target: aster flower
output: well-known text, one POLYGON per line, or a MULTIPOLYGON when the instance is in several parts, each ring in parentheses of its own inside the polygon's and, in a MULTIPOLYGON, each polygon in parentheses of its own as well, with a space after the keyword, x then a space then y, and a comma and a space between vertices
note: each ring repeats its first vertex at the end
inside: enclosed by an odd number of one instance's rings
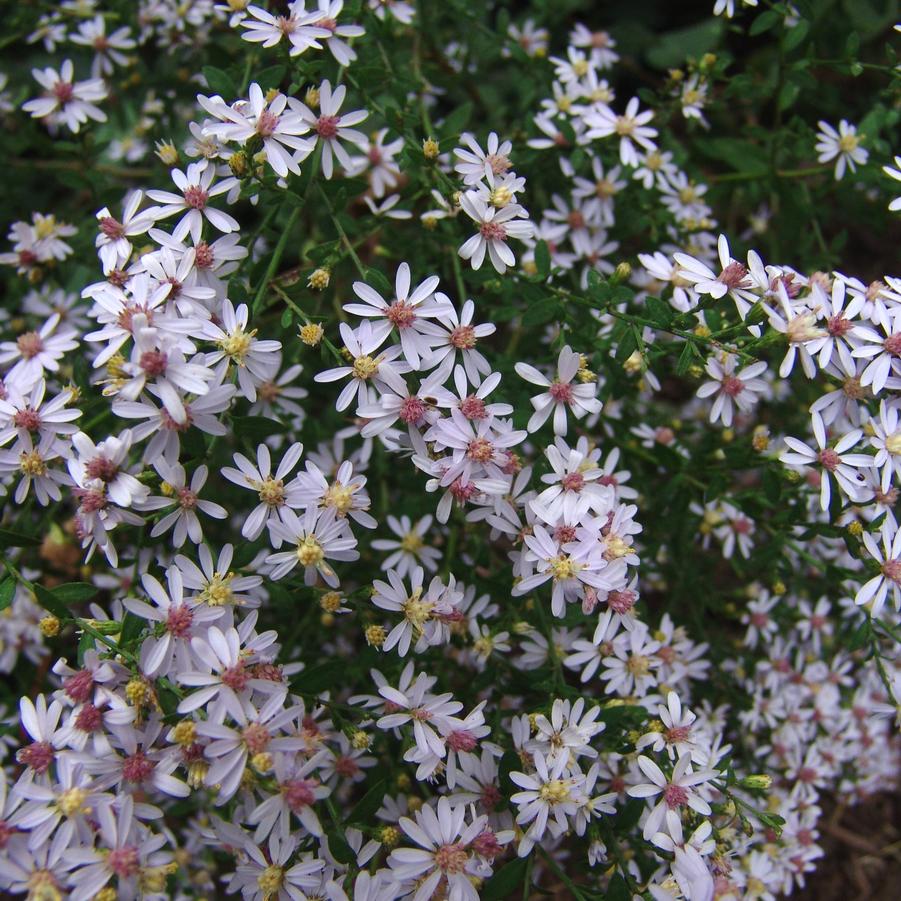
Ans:
POLYGON ((195 469, 189 485, 184 467, 178 463, 171 465, 161 460, 154 465, 164 484, 163 495, 148 498, 139 505, 141 509, 158 509, 172 505, 174 509, 164 515, 152 528, 150 537, 158 537, 173 528, 172 542, 175 547, 180 548, 188 538, 195 544, 200 544, 203 539, 202 525, 197 514, 201 512, 216 519, 224 519, 227 515, 225 508, 214 502, 202 499, 199 495, 207 480, 209 471, 207 465, 200 465, 195 469))
POLYGON ((59 371, 59 362, 65 354, 76 348, 78 344, 76 332, 69 328, 61 327, 61 316, 55 312, 41 326, 37 331, 31 331, 20 334, 16 340, 0 342, 0 365, 13 363, 4 377, 6 381, 15 381, 23 392, 30 390, 46 372, 55 373, 59 371))
POLYGON ((46 118, 51 125, 64 124, 76 134, 84 124, 90 120, 106 122, 106 114, 95 104, 107 98, 107 89, 102 79, 96 78, 78 82, 74 81, 74 67, 71 60, 64 60, 58 72, 51 67, 32 70, 32 75, 45 91, 45 96, 24 103, 23 109, 36 118, 46 118))
POLYGON ((852 173, 856 171, 856 166, 865 164, 868 158, 868 151, 860 146, 862 136, 858 136, 856 127, 843 118, 837 130, 830 124, 822 120, 818 122, 819 132, 815 148, 820 163, 826 163, 835 159, 835 180, 841 180, 847 167, 852 173))
POLYGON ((425 544, 424 537, 432 524, 434 518, 429 515, 423 516, 414 524, 408 516, 404 515, 398 518, 388 513, 386 521, 389 528, 400 540, 376 539, 371 542, 371 547, 375 550, 392 552, 381 563, 382 570, 387 572, 394 570, 400 578, 405 578, 415 567, 420 566, 431 572, 435 571, 442 556, 441 552, 425 544))
POLYGON ((727 353, 720 360, 712 356, 707 363, 706 370, 711 379, 698 389, 697 396, 703 398, 716 394, 710 413, 710 422, 714 423, 721 418, 725 427, 731 427, 733 419, 733 404, 741 413, 746 413, 756 405, 759 395, 767 391, 767 383, 758 377, 766 371, 767 363, 762 360, 736 372, 737 356, 727 353))
POLYGON ((860 587, 855 596, 854 601, 857 606, 867 606, 873 616, 879 616, 890 593, 895 609, 901 609, 901 532, 896 525, 886 522, 880 532, 881 546, 876 536, 864 531, 862 538, 867 551, 872 559, 879 565, 879 572, 860 587))
POLYGON ((338 115, 346 95, 346 85, 338 85, 333 90, 329 80, 324 80, 319 89, 319 116, 306 105, 298 102, 297 109, 302 119, 314 134, 311 138, 311 150, 318 141, 321 145, 323 175, 328 179, 332 178, 334 166, 332 159, 336 157, 341 166, 348 171, 353 171, 353 161, 340 141, 347 141, 359 147, 366 144, 366 136, 350 127, 360 123, 368 117, 366 109, 338 115))
POLYGON ((606 105, 587 114, 584 118, 587 127, 586 140, 615 136, 619 136, 619 152, 621 163, 626 166, 633 167, 637 165, 639 159, 637 145, 647 152, 657 149, 653 139, 657 137, 657 130, 647 125, 655 116, 652 110, 639 111, 639 99, 633 96, 628 103, 624 114, 618 115, 606 105))
POLYGON ((567 432, 567 407, 577 420, 590 413, 599 413, 602 405, 596 396, 597 386, 593 383, 572 384, 582 366, 582 357, 568 346, 563 346, 558 356, 556 376, 553 381, 529 364, 519 362, 515 364, 516 372, 530 383, 545 387, 548 391, 530 398, 535 411, 527 424, 528 431, 533 432, 542 427, 553 411, 554 417, 553 424, 554 434, 566 436, 567 432))
POLYGON ((499 209, 490 205, 474 191, 467 191, 461 197, 461 208, 478 226, 479 232, 467 240, 458 250, 459 256, 470 262, 474 270, 479 270, 487 253, 493 266, 498 273, 503 274, 508 266, 515 266, 515 257, 505 241, 510 237, 523 241, 532 235, 535 226, 527 218, 527 212, 519 204, 511 203, 499 209))
POLYGON ((311 47, 321 49, 319 40, 330 36, 332 32, 318 24, 322 14, 319 9, 306 11, 306 0, 291 0, 288 6, 287 15, 275 15, 260 7, 253 5, 247 7, 247 16, 238 23, 243 29, 242 38, 247 41, 261 44, 265 49, 274 46, 286 37, 291 46, 289 53, 291 57, 299 55, 311 47))
POLYGON ((512 166, 509 156, 512 150, 512 143, 508 141, 501 141, 495 132, 490 132, 487 143, 487 150, 483 150, 472 134, 465 132, 460 136, 460 141, 470 149, 455 148, 454 154, 459 160, 454 169, 461 175, 466 185, 475 185, 490 174, 503 176, 512 166))
POLYGON ((151 207, 139 212, 144 196, 143 191, 137 190, 128 195, 124 203, 121 220, 115 219, 107 206, 97 212, 98 234, 95 240, 105 274, 121 268, 127 263, 132 253, 132 244, 129 238, 144 234, 152 227, 156 220, 156 207, 151 207))

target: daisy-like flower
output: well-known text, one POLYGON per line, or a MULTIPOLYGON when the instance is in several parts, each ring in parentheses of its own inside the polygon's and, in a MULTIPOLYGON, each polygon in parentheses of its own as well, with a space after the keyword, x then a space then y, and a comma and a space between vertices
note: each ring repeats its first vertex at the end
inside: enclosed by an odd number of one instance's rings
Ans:
POLYGON ((306 11, 306 0, 292 0, 288 5, 287 15, 270 13, 263 8, 253 5, 247 6, 247 15, 239 24, 244 30, 242 38, 247 41, 261 44, 265 49, 274 46, 284 38, 288 40, 291 46, 289 53, 291 57, 299 55, 309 48, 321 49, 319 40, 330 37, 331 31, 317 23, 323 13, 318 9, 306 11))
POLYGON ((724 235, 720 235, 717 244, 718 255, 721 269, 718 275, 709 266, 692 256, 681 252, 674 253, 674 258, 679 267, 675 275, 694 286, 695 291, 718 299, 729 293, 736 304, 739 314, 743 319, 757 298, 753 291, 754 283, 750 275, 751 265, 763 272, 763 266, 758 257, 753 251, 749 252, 747 266, 732 258, 728 241, 724 235))
POLYGON ((480 351, 476 349, 480 339, 492 334, 497 330, 493 323, 472 324, 476 306, 470 298, 464 303, 459 315, 453 306, 448 310, 442 312, 435 324, 428 324, 428 329, 434 336, 433 346, 431 356, 422 362, 425 369, 432 369, 436 366, 444 381, 454 368, 458 352, 467 377, 473 386, 480 386, 483 377, 491 373, 491 367, 488 361, 480 351))
POLYGON ((247 330, 249 312, 247 304, 240 304, 237 308, 227 299, 221 306, 218 321, 209 320, 203 324, 203 334, 217 345, 218 349, 206 355, 206 366, 217 366, 216 381, 225 381, 231 363, 236 366, 239 394, 251 402, 257 400, 257 387, 273 375, 272 363, 281 349, 281 342, 274 340, 262 340, 255 338, 256 330, 247 330))
POLYGON ((23 437, 30 433, 39 443, 45 436, 71 436, 79 429, 73 422, 81 416, 81 411, 69 405, 75 397, 71 389, 65 389, 44 404, 46 381, 40 378, 29 392, 22 392, 14 380, 6 386, 6 396, 0 400, 0 446, 7 444, 16 436, 23 437))
POLYGON ((901 306, 888 310, 876 308, 875 317, 879 331, 866 325, 855 325, 851 334, 862 343, 852 351, 852 357, 870 359, 860 378, 860 384, 864 387, 872 385, 872 389, 875 394, 881 393, 890 379, 897 379, 901 374, 901 306))
POLYGON ((879 572, 860 587, 855 596, 854 601, 859 606, 867 606, 872 616, 878 617, 890 592, 896 610, 901 609, 901 529, 886 520, 880 533, 881 547, 875 535, 864 531, 863 540, 866 548, 872 558, 879 566, 879 572))
POLYGON ((419 848, 400 847, 393 850, 388 859, 392 875, 403 882, 414 881, 418 884, 417 895, 422 899, 431 898, 438 892, 454 901, 478 901, 479 895, 472 883, 472 877, 486 872, 478 859, 478 840, 486 829, 487 816, 473 816, 468 823, 466 805, 453 806, 447 798, 441 797, 435 807, 426 804, 414 814, 415 818, 402 817, 397 825, 419 848))
POLYGON ((381 129, 370 137, 361 148, 364 156, 354 159, 353 175, 366 174, 371 184, 373 196, 377 199, 382 198, 398 185, 401 173, 394 159, 403 148, 404 142, 403 138, 387 141, 388 129, 381 129))
POLYGON ((93 18, 80 24, 77 32, 70 34, 68 39, 71 43, 93 49, 95 54, 92 64, 92 75, 95 79, 113 74, 115 65, 126 66, 130 63, 129 57, 122 51, 133 50, 136 46, 135 40, 130 37, 130 28, 126 26, 118 28, 110 34, 106 34, 106 21, 100 14, 93 18))
POLYGON ((899 423, 899 413, 901 406, 897 400, 887 402, 881 400, 878 419, 872 419, 870 425, 872 432, 869 443, 878 451, 872 464, 881 470, 881 488, 883 492, 888 492, 894 477, 901 477, 901 423, 899 423))
POLYGON ((225 508, 214 502, 201 499, 199 495, 206 482, 209 471, 207 465, 201 465, 196 468, 188 485, 185 469, 180 463, 171 465, 162 460, 154 464, 157 472, 163 481, 163 496, 151 497, 139 504, 141 509, 160 509, 174 504, 174 509, 163 516, 152 528, 151 537, 158 537, 173 528, 172 544, 179 549, 188 537, 197 546, 203 541, 202 526, 198 517, 198 511, 217 519, 224 519, 228 515, 225 508))
POLYGON ((524 858, 549 828, 553 836, 558 837, 569 829, 569 818, 574 817, 585 799, 581 791, 584 780, 582 773, 572 774, 568 755, 561 755, 551 764, 539 750, 532 757, 535 773, 510 772, 510 779, 524 790, 511 796, 511 801, 520 807, 515 820, 520 825, 531 824, 520 840, 517 854, 524 858))
POLYGON ((287 508, 282 511, 281 521, 271 521, 270 532, 283 542, 295 545, 294 550, 271 554, 266 559, 267 564, 273 566, 272 579, 281 579, 299 565, 303 566, 305 584, 314 586, 320 576, 331 588, 338 588, 339 578, 327 560, 355 561, 360 557, 356 549, 357 541, 350 532, 346 519, 338 518, 336 509, 311 506, 306 510, 302 519, 292 510, 287 508))
POLYGON ((232 570, 233 547, 228 544, 223 547, 215 561, 208 547, 204 545, 199 546, 199 565, 181 554, 175 556, 174 561, 181 571, 185 588, 196 593, 191 598, 211 607, 236 606, 249 608, 259 605, 259 594, 256 590, 262 585, 262 577, 257 575, 241 576, 232 570))
POLYGON ((273 832, 264 847, 258 847, 255 842, 248 841, 242 844, 233 879, 229 880, 229 891, 240 892, 246 901, 306 901, 311 897, 325 897, 317 892, 322 883, 322 873, 325 863, 322 859, 296 854, 300 836, 290 834, 286 831, 278 833, 273 832))
POLYGON ((339 85, 333 89, 329 81, 325 79, 319 87, 319 116, 304 104, 297 101, 297 109, 301 117, 313 133, 311 140, 311 151, 319 141, 322 148, 322 170, 325 177, 330 180, 333 174, 335 156, 343 168, 348 171, 354 171, 353 161, 340 141, 347 141, 361 148, 367 143, 366 135, 351 128, 368 118, 368 111, 362 110, 338 115, 346 95, 346 85, 339 85))
POLYGON ((832 283, 831 296, 827 297, 818 283, 813 283, 813 296, 818 304, 817 311, 821 317, 826 334, 809 343, 805 348, 815 358, 821 370, 827 367, 835 355, 847 373, 854 374, 856 370, 852 352, 860 343, 854 332, 856 321, 866 305, 866 294, 854 293, 848 298, 846 291, 846 284, 841 278, 835 278, 832 283))
POLYGON ((252 83, 248 90, 248 101, 228 106, 219 97, 210 98, 198 95, 201 106, 222 122, 208 122, 202 131, 225 142, 231 141, 243 144, 254 139, 260 139, 267 162, 280 177, 287 178, 289 172, 300 175, 299 162, 308 156, 312 148, 311 142, 301 136, 309 132, 310 126, 294 107, 295 102, 280 92, 267 99, 258 83, 252 83))
POLYGON ((378 539, 371 541, 371 547, 375 550, 392 552, 382 561, 381 568, 385 571, 395 570, 400 578, 405 578, 415 567, 420 566, 431 572, 436 571, 442 556, 441 552, 425 543, 424 536, 433 523, 433 516, 425 515, 414 524, 408 516, 404 515, 398 518, 388 513, 387 525, 394 534, 398 536, 398 540, 378 539))
POLYGON ((527 430, 532 433, 542 427, 553 411, 553 428, 556 435, 566 436, 567 432, 567 408, 577 420, 589 414, 598 414, 603 406, 597 396, 597 383, 574 382, 582 363, 581 355, 575 352, 568 346, 564 346, 558 356, 556 377, 551 380, 529 364, 517 362, 514 369, 520 376, 531 383, 547 389, 544 393, 531 397, 531 403, 535 411, 527 424, 527 430))
POLYGON ((859 469, 874 466, 874 458, 868 455, 848 453, 861 439, 863 432, 859 429, 852 430, 837 440, 833 446, 827 446, 825 427, 820 417, 814 416, 811 421, 818 450, 814 450, 799 440, 788 436, 784 440, 789 450, 782 453, 779 459, 792 465, 817 466, 820 471, 820 504, 823 511, 828 509, 831 497, 831 483, 833 479, 841 493, 854 503, 866 499, 865 481, 859 469))
MULTIPOLYGON (((236 453, 233 458, 237 468, 223 467, 221 472, 224 477, 235 484, 258 493, 259 503, 243 522, 241 534, 250 541, 256 540, 265 528, 269 528, 273 522, 280 521, 280 513, 286 506, 297 507, 297 491, 293 484, 286 485, 285 481, 298 462, 303 451, 303 445, 295 442, 286 451, 273 475, 270 450, 264 443, 258 446, 256 467, 244 454, 236 453)), ((276 540, 275 547, 280 546, 280 540, 275 536, 271 536, 276 540)))
POLYGON ((47 118, 52 125, 65 124, 74 134, 89 120, 106 122, 106 115, 96 104, 107 97, 107 89, 102 79, 94 78, 79 82, 74 82, 74 67, 71 60, 65 60, 58 72, 50 67, 32 70, 32 75, 45 91, 45 96, 24 103, 23 109, 35 118, 47 118))
POLYGON ((697 396, 703 398, 716 394, 709 416, 710 422, 714 423, 721 418, 725 427, 731 427, 733 419, 733 404, 741 413, 746 413, 755 406, 759 398, 767 389, 767 383, 758 377, 766 371, 767 365, 765 361, 760 361, 735 372, 738 358, 731 354, 725 354, 722 358, 712 357, 708 360, 706 370, 711 379, 698 389, 697 396))
MULTIPOLYGON (((735 13, 736 0, 715 0, 713 14, 719 16, 724 16, 730 19, 734 17, 735 13)), ((757 7, 759 0, 739 0, 742 6, 757 7)))
POLYGON ((96 444, 85 432, 76 432, 71 439, 75 453, 68 461, 68 469, 75 483, 83 489, 91 482, 95 481, 101 484, 105 493, 112 502, 122 507, 130 507, 133 503, 145 501, 149 493, 149 488, 141 483, 128 469, 127 461, 133 442, 132 433, 126 429, 117 436, 110 436, 96 444))
POLYGON ((588 113, 584 118, 588 130, 585 136, 588 140, 613 136, 619 136, 619 152, 621 163, 626 166, 635 167, 639 161, 639 153, 637 146, 648 152, 656 150, 654 139, 657 135, 657 130, 647 125, 653 118, 655 113, 651 110, 639 111, 639 99, 633 96, 628 103, 624 114, 618 115, 609 107, 605 105, 588 113))
POLYGON ((470 262, 474 270, 478 270, 484 261, 486 252, 497 273, 503 274, 508 266, 515 266, 515 255, 506 243, 507 238, 525 240, 533 234, 534 224, 528 220, 526 210, 515 202, 497 209, 488 203, 475 191, 466 191, 461 198, 461 208, 478 226, 479 230, 458 249, 459 256, 470 262))
POLYGON ((382 352, 376 353, 391 331, 391 322, 378 322, 374 327, 367 318, 356 330, 341 322, 340 331, 345 346, 353 358, 352 366, 343 366, 317 373, 315 382, 329 382, 350 376, 350 380, 340 393, 336 402, 337 411, 342 411, 350 405, 356 395, 358 406, 375 403, 377 399, 370 385, 371 381, 383 382, 399 394, 406 394, 406 385, 400 373, 407 371, 407 364, 393 362, 403 352, 401 346, 393 346, 382 352))
POLYGON ((239 231, 240 225, 231 215, 208 205, 211 199, 231 190, 239 183, 232 177, 216 182, 216 167, 204 160, 189 164, 186 171, 171 169, 171 177, 181 194, 158 190, 151 190, 147 192, 149 198, 162 204, 157 211, 157 219, 164 219, 179 213, 184 213, 173 231, 173 237, 180 242, 189 233, 196 246, 201 240, 204 219, 218 232, 227 233, 239 231))
POLYGON ((70 351, 78 346, 77 334, 74 330, 60 326, 61 320, 60 314, 55 313, 46 320, 39 330, 22 333, 13 341, 0 342, 0 365, 12 363, 12 367, 4 376, 5 381, 15 381, 22 391, 28 391, 43 377, 45 370, 54 373, 58 372, 61 359, 70 351))
POLYGON ((471 133, 463 133, 459 138, 469 149, 455 148, 454 153, 459 161, 454 168, 463 178, 465 184, 470 186, 475 185, 491 174, 498 176, 504 176, 513 166, 509 158, 513 145, 509 140, 501 141, 496 133, 490 132, 487 143, 487 151, 482 149, 471 133))
POLYGON ((350 24, 341 24, 337 21, 344 7, 344 0, 318 0, 318 10, 320 17, 313 23, 329 32, 329 36, 325 39, 326 45, 339 65, 346 67, 357 58, 357 54, 344 39, 349 38, 361 37, 365 34, 365 30, 362 26, 350 24))
POLYGON ((600 678, 607 683, 606 690, 624 697, 633 694, 640 697, 646 694, 651 687, 657 685, 657 677, 655 671, 660 665, 660 660, 655 657, 660 648, 660 642, 650 638, 647 626, 640 622, 636 621, 613 641, 612 648, 613 654, 604 658, 601 662, 605 669, 600 678))
POLYGON ((850 168, 851 172, 856 172, 856 166, 865 164, 868 158, 868 151, 859 145, 863 136, 858 135, 856 127, 843 118, 837 130, 830 124, 822 120, 818 122, 819 132, 815 148, 820 163, 826 163, 835 159, 835 179, 840 180, 845 173, 846 168, 850 168))
POLYGON ((144 196, 142 191, 136 190, 127 197, 124 204, 121 221, 112 216, 109 208, 105 207, 96 214, 99 232, 95 240, 105 275, 123 267, 132 255, 132 245, 129 239, 147 232, 156 221, 156 208, 152 207, 139 212, 144 196))
POLYGON ((398 330, 405 358, 414 369, 420 369, 420 360, 431 353, 432 341, 420 327, 423 319, 434 318, 449 313, 451 308, 450 300, 443 294, 434 293, 439 283, 439 276, 429 276, 411 291, 411 274, 409 265, 403 261, 398 268, 395 281, 395 296, 390 303, 365 282, 358 281, 353 284, 354 293, 365 303, 344 303, 344 310, 354 315, 375 320, 379 324, 388 323, 398 330))
POLYGON ((642 834, 647 841, 659 831, 671 834, 674 830, 673 823, 679 820, 679 809, 686 806, 704 816, 711 815, 711 807, 699 794, 696 787, 710 781, 719 775, 715 770, 706 768, 691 772, 691 753, 683 753, 678 759, 673 769, 672 775, 669 779, 653 760, 643 755, 638 757, 639 770, 651 781, 632 786, 626 790, 630 797, 649 798, 661 796, 646 818, 642 834))
POLYGON ((66 446, 53 435, 49 435, 42 439, 36 447, 29 432, 27 433, 9 450, 0 451, 0 475, 18 475, 20 479, 14 497, 16 504, 23 504, 33 486, 37 501, 42 506, 46 506, 52 501, 59 501, 62 497, 60 486, 71 484, 69 475, 60 469, 53 468, 54 462, 62 459, 66 446))
POLYGON ((657 706, 658 717, 663 725, 663 731, 651 731, 642 736, 636 744, 636 749, 640 750, 649 747, 655 752, 666 751, 671 761, 692 751, 696 744, 696 737, 692 737, 692 726, 697 717, 692 711, 684 708, 676 692, 671 691, 666 694, 666 703, 657 706))

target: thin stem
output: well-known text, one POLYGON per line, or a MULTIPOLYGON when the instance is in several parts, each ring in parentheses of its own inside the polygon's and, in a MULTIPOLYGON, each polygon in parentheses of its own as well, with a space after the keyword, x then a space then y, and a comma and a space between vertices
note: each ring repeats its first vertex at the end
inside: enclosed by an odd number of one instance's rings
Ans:
POLYGON ((293 208, 270 260, 263 278, 258 288, 252 304, 252 311, 257 312, 271 280, 277 270, 294 226, 297 222, 302 209, 298 206, 293 208))

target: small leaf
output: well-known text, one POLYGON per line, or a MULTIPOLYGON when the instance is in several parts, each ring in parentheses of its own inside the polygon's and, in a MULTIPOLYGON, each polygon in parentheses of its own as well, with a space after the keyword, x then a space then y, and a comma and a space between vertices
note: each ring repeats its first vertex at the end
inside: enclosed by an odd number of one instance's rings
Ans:
POLYGON ((551 260, 549 249, 547 244, 544 240, 540 240, 535 247, 535 254, 536 274, 541 280, 545 280, 549 274, 550 270, 551 260))
POLYGON ((4 529, 0 529, 0 548, 37 546, 41 544, 41 540, 39 538, 10 530, 4 529))
POLYGON ((348 821, 367 825, 381 805, 385 794, 386 783, 384 779, 379 779, 365 794, 353 808, 348 816, 348 821))
POLYGON ((98 594, 98 590, 96 586, 88 583, 68 583, 55 587, 51 592, 64 603, 69 605, 88 600, 94 597, 98 594))
POLYGON ((37 601, 47 611, 60 619, 66 619, 70 617, 70 613, 64 602, 49 590, 38 584, 33 585, 37 601))
POLYGON ((237 98, 238 92, 230 76, 224 70, 211 66, 204 66, 202 72, 209 88, 213 93, 221 95, 226 102, 230 102, 237 98))
POLYGON ((6 610, 10 606, 15 595, 16 587, 15 581, 11 578, 7 578, 0 582, 0 611, 6 610))
POLYGON ((513 891, 522 888, 528 862, 528 858, 517 858, 502 866, 485 884, 481 890, 481 898, 485 901, 499 901, 508 897, 513 891))
POLYGON ((630 901, 632 896, 625 879, 621 874, 617 873, 610 880, 605 898, 609 901, 630 901))

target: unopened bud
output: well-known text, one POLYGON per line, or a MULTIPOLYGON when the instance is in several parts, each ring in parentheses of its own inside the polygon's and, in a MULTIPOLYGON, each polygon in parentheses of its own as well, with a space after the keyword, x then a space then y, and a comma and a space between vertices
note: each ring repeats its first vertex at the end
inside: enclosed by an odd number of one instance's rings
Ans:
POLYGON ((230 170, 235 177, 239 178, 243 178, 248 174, 249 168, 249 163, 247 153, 243 150, 232 154, 228 159, 228 163, 230 170))
POLYGON ((320 97, 319 88, 311 87, 306 91, 305 100, 306 105, 312 109, 319 107, 320 97))
POLYGON ((628 262, 624 261, 618 264, 612 277, 615 282, 624 282, 632 275, 632 267, 628 262))
POLYGON ((158 141, 156 144, 156 149, 155 153, 164 165, 171 167, 178 165, 179 161, 179 153, 176 147, 172 142, 166 141, 158 141))
POLYGON ((60 620, 52 614, 48 614, 39 621, 39 628, 43 636, 48 638, 55 637, 59 633, 61 625, 60 620))
POLYGON ((317 346, 322 340, 324 336, 324 330, 320 323, 310 323, 302 327, 299 332, 299 337, 302 342, 307 345, 313 347, 317 346))
POLYGON ((773 780, 771 776, 764 774, 753 774, 741 779, 740 784, 741 786, 749 789, 766 790, 770 788, 773 780))
POLYGON ((366 628, 364 633, 367 643, 373 647, 380 648, 384 643, 387 637, 386 629, 379 625, 371 625, 366 628))
POLYGON ((433 160, 438 157, 440 150, 438 141, 430 137, 423 141, 422 148, 423 156, 428 160, 433 160))
POLYGON ((328 268, 320 267, 311 273, 308 279, 308 287, 314 290, 321 291, 328 287, 330 280, 330 271, 328 268))

